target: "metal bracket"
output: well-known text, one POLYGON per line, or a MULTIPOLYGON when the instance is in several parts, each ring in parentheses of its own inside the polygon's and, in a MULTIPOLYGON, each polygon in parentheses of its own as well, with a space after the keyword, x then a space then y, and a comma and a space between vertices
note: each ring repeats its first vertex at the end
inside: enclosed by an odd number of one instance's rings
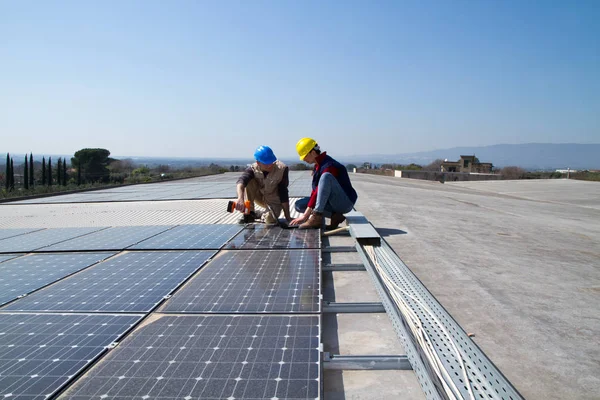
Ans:
POLYGON ((322 271, 324 272, 345 271, 366 271, 366 267, 361 263, 359 263, 353 264, 349 263, 347 264, 327 264, 322 267, 322 271))
POLYGON ((355 246, 330 246, 321 249, 322 252, 327 253, 350 252, 357 252, 357 250, 355 246))
POLYGON ((329 370, 413 370, 406 355, 342 355, 332 354, 328 352, 323 352, 323 368, 329 370))
POLYGON ((345 303, 340 303, 325 301, 322 305, 322 312, 325 313, 384 313, 386 312, 385 308, 382 303, 376 302, 367 302, 345 303))

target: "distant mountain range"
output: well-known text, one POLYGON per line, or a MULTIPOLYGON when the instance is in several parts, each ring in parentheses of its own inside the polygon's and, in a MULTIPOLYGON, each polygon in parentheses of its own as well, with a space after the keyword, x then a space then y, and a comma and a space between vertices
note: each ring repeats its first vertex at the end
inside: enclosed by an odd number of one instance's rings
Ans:
POLYGON ((368 162, 380 164, 386 163, 407 164, 413 163, 425 165, 437 159, 446 159, 450 161, 457 161, 461 155, 475 155, 482 162, 492 162, 495 167, 516 166, 532 170, 542 169, 547 170, 572 168, 570 169, 600 169, 600 144, 563 144, 532 143, 528 144, 503 144, 479 147, 463 147, 412 153, 388 154, 355 155, 343 157, 337 156, 339 160, 345 163, 359 163, 368 162))

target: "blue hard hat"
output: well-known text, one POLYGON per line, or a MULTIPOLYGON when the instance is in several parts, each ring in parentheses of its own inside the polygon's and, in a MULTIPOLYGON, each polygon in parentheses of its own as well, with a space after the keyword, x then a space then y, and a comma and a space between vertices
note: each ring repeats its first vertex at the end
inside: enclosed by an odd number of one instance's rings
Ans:
POLYGON ((267 146, 260 146, 255 150, 254 155, 255 159, 259 162, 265 164, 273 164, 277 159, 273 152, 271 148, 267 146))

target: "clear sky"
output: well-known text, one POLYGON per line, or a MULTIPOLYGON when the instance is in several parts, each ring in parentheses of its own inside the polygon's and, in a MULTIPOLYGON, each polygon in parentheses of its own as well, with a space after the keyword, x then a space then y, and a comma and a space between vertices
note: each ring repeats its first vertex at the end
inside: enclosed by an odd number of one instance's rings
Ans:
POLYGON ((0 0, 0 153, 70 154, 83 147, 103 147, 116 156, 249 157, 257 145, 268 144, 282 158, 295 155, 295 144, 300 137, 312 136, 332 155, 407 153, 460 146, 476 146, 503 143, 600 143, 600 1, 467 0, 429 1, 209 1, 22 1, 0 0))

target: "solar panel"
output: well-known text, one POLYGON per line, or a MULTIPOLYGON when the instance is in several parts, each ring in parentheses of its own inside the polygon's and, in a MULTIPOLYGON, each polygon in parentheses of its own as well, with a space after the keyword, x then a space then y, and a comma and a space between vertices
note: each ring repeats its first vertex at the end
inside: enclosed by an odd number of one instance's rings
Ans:
POLYGON ((242 226, 230 225, 202 224, 204 225, 182 225, 143 241, 131 247, 131 249, 151 249, 162 250, 185 249, 219 249, 230 239, 242 229, 242 226))
POLYGON ((22 235, 28 233, 37 231, 43 229, 41 228, 23 228, 21 229, 0 229, 0 240, 16 236, 22 235))
POLYGON ((110 228, 87 235, 68 240, 42 249, 44 251, 70 251, 93 250, 121 250, 167 230, 173 226, 122 226, 110 228))
POLYGON ((5 255, 0 255, 0 263, 14 258, 18 256, 16 255, 11 255, 7 254, 5 255))
POLYGON ((143 317, 139 315, 108 315, 0 314, 0 398, 13 399, 45 399, 65 385, 76 374, 105 350, 107 346, 114 342, 143 317))
POLYGON ((273 249, 308 248, 321 248, 320 234, 320 230, 314 229, 301 230, 297 229, 284 229, 277 226, 273 226, 261 224, 249 225, 232 240, 227 244, 226 249, 273 249))
POLYGON ((162 316, 135 331, 84 376, 63 394, 62 399, 177 399, 320 399, 320 340, 318 316, 162 316))
POLYGON ((6 306, 3 310, 22 311, 114 312, 149 312, 161 301, 198 269, 213 255, 214 251, 189 251, 187 252, 138 252, 119 255, 12 303, 6 306))
POLYGON ((27 252, 57 243, 83 235, 84 235, 106 228, 98 227, 86 227, 84 228, 64 228, 46 229, 22 235, 0 240, 0 253, 23 252, 27 252))
POLYGON ((318 250, 254 250, 252 251, 222 251, 194 278, 167 301, 161 311, 165 312, 208 313, 269 313, 320 312, 320 255, 318 250))
POLYGON ((65 277, 113 255, 115 253, 67 253, 65 254, 37 254, 20 257, 0 264, 0 305, 17 298, 22 295, 26 294, 65 277))

